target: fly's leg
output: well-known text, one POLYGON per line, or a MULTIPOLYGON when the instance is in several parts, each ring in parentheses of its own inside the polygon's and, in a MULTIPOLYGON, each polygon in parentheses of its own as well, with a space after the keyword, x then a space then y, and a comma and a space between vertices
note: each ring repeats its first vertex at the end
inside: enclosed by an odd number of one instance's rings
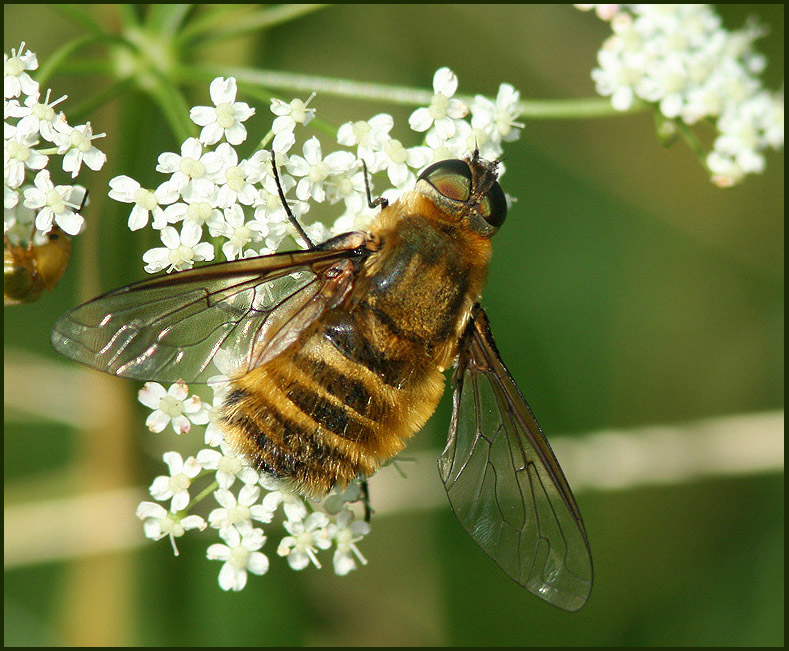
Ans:
POLYGON ((277 169, 274 149, 270 150, 273 173, 275 179, 278 192, 280 199, 289 220, 306 244, 308 249, 314 249, 315 246, 306 233, 292 212, 288 204, 283 191, 277 169))

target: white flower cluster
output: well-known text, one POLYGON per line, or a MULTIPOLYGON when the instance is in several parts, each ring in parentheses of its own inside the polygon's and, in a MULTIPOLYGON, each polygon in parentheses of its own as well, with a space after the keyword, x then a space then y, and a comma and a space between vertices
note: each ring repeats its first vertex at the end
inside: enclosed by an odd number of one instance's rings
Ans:
POLYGON ((39 85, 29 73, 38 69, 37 56, 22 43, 18 51, 12 49, 11 55, 4 54, 4 232, 9 241, 17 245, 29 242, 33 235, 44 236, 56 225, 69 235, 76 235, 83 229, 84 219, 79 213, 85 192, 80 185, 55 185, 47 168, 51 157, 56 156, 62 157, 61 168, 73 178, 77 177, 83 164, 95 171, 102 168, 107 156, 93 145, 93 140, 105 134, 93 134, 90 123, 74 127, 70 126, 63 112, 56 112, 55 107, 65 100, 66 95, 52 101, 48 90, 43 98, 39 85), (30 174, 35 174, 31 184, 30 174))
MULTIPOLYGON (((111 179, 109 197, 134 205, 129 216, 129 228, 136 231, 150 224, 159 232, 163 244, 144 253, 145 270, 151 273, 189 269, 196 262, 214 260, 215 246, 203 238, 212 237, 228 260, 270 253, 279 248, 288 235, 304 246, 288 220, 273 175, 270 150, 262 149, 243 159, 235 149, 247 136, 243 123, 256 112, 245 103, 236 101, 237 87, 234 78, 217 78, 211 83, 210 96, 214 106, 194 107, 189 115, 202 129, 199 137, 186 139, 179 152, 160 154, 156 170, 169 176, 157 187, 149 190, 127 175, 111 179)), ((390 200, 413 186, 418 170, 437 160, 463 157, 478 146, 483 157, 495 160, 502 152, 502 144, 517 139, 523 125, 517 122, 519 93, 510 85, 502 84, 495 102, 477 95, 469 108, 453 96, 458 84, 456 76, 446 67, 434 73, 434 98, 429 107, 417 109, 410 118, 411 129, 425 136, 423 144, 407 147, 390 134, 395 122, 389 114, 379 114, 366 121, 344 123, 337 131, 337 143, 356 151, 339 150, 324 154, 322 145, 314 135, 303 142, 300 153, 290 152, 296 143, 295 129, 308 124, 316 113, 309 100, 271 101, 271 112, 276 116, 265 142, 275 152, 282 188, 294 214, 301 222, 313 203, 340 204, 342 211, 329 228, 317 221, 303 226, 313 241, 320 242, 335 234, 363 227, 375 213, 367 205, 362 160, 371 175, 385 173, 393 188, 384 194, 390 200)))
MULTIPOLYGON (((367 561, 356 545, 370 530, 369 525, 349 506, 361 498, 360 486, 353 484, 341 493, 335 492, 319 504, 295 494, 266 475, 257 471, 226 446, 217 427, 209 422, 213 407, 195 395, 189 396, 189 388, 184 382, 177 382, 168 389, 149 381, 139 392, 139 402, 153 410, 146 422, 152 432, 161 432, 170 424, 177 434, 187 433, 195 425, 208 425, 204 434, 207 447, 185 460, 179 452, 167 452, 162 457, 170 472, 154 479, 148 491, 155 501, 144 501, 138 506, 137 515, 143 522, 145 536, 155 540, 169 537, 177 556, 175 540, 189 530, 215 530, 224 542, 211 544, 206 551, 207 559, 224 561, 218 577, 221 589, 237 591, 245 588, 248 572, 262 576, 269 568, 269 558, 260 550, 268 538, 260 524, 270 524, 281 506, 283 534, 275 551, 295 570, 302 570, 311 564, 320 569, 319 551, 334 547, 333 566, 337 575, 345 575, 367 561), (206 518, 191 511, 211 496, 216 504, 208 509, 206 518), (192 497, 197 486, 201 492, 192 497)), ((227 376, 221 375, 211 380, 217 405, 227 387, 227 376)), ((216 362, 227 372, 222 360, 228 359, 220 355, 216 362)))
MULTIPOLYGON (((207 558, 223 561, 218 581, 224 590, 240 590, 245 586, 248 573, 265 574, 270 560, 261 550, 272 531, 268 526, 281 506, 283 534, 275 550, 295 570, 321 565, 318 553, 333 548, 333 570, 341 576, 367 562, 356 545, 369 531, 369 525, 351 505, 361 499, 360 487, 355 484, 316 503, 291 492, 254 468, 228 448, 213 416, 222 401, 234 369, 233 351, 220 350, 212 361, 222 374, 207 381, 214 393, 213 405, 189 393, 189 386, 179 381, 167 389, 156 383, 147 383, 139 393, 139 401, 152 410, 145 424, 152 432, 163 432, 169 425, 178 435, 204 425, 205 449, 185 460, 175 451, 163 455, 170 472, 155 479, 149 490, 156 502, 143 502, 137 510, 149 539, 170 538, 175 550, 175 539, 191 529, 216 530, 223 542, 209 545, 207 558), (192 512, 199 503, 212 496, 217 504, 202 517, 192 512)), ((211 83, 210 94, 214 107, 195 107, 189 115, 202 129, 199 137, 184 141, 180 152, 160 155, 157 170, 169 175, 156 189, 146 189, 126 175, 112 179, 110 197, 133 204, 128 226, 135 231, 149 224, 160 233, 164 246, 144 253, 147 272, 180 270, 213 258, 214 244, 202 240, 207 232, 228 260, 268 253, 278 248, 287 235, 299 240, 287 217, 273 175, 270 151, 262 149, 242 160, 233 148, 247 139, 244 123, 255 110, 236 99, 236 80, 217 78, 211 83)), ((316 114, 310 100, 272 101, 273 125, 260 146, 274 149, 283 191, 292 211, 300 221, 310 209, 310 202, 341 205, 342 212, 330 228, 315 222, 304 227, 313 241, 321 241, 334 234, 364 227, 374 213, 368 206, 362 160, 370 174, 385 174, 394 188, 384 194, 391 201, 414 185, 417 171, 435 161, 466 156, 477 147, 485 158, 499 158, 503 143, 517 139, 523 125, 517 122, 519 93, 510 85, 502 84, 495 102, 478 95, 469 107, 454 97, 458 78, 446 67, 434 74, 434 96, 429 107, 416 109, 409 120, 412 131, 423 135, 423 144, 407 147, 391 135, 395 122, 389 114, 379 114, 366 121, 345 123, 337 130, 337 142, 356 151, 339 150, 324 154, 317 137, 306 138, 299 153, 290 153, 296 142, 296 129, 308 124, 316 114)))
POLYGON ((764 151, 769 148, 778 149, 783 146, 783 92, 773 93, 763 88, 759 75, 766 66, 766 59, 754 50, 753 42, 764 34, 764 29, 750 20, 742 30, 729 32, 711 5, 665 4, 619 5, 575 5, 582 9, 595 9, 599 17, 610 21, 614 33, 604 43, 598 54, 599 67, 591 72, 597 91, 604 96, 610 96, 614 108, 625 111, 638 99, 655 104, 665 118, 691 125, 706 119, 715 125, 718 135, 705 161, 714 183, 723 187, 739 183, 746 174, 760 173, 765 167, 764 151))

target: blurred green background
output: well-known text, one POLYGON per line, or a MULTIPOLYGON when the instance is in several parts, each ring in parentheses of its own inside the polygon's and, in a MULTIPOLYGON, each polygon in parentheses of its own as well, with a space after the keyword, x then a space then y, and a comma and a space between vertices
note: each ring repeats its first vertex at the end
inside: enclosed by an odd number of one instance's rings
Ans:
MULTIPOLYGON (((167 542, 143 542, 132 499, 122 513, 94 505, 95 522, 78 554, 71 554, 58 522, 67 527, 70 512, 23 510, 28 518, 8 518, 9 509, 55 499, 106 494, 138 497, 161 470, 160 452, 190 443, 148 434, 134 384, 95 373, 78 373, 49 349, 48 333, 56 317, 82 299, 143 276, 140 254, 155 243, 126 230, 127 208, 107 199, 101 190, 114 175, 127 174, 150 186, 162 180, 154 170, 156 156, 177 146, 151 102, 132 93, 90 116, 95 131, 109 134, 98 146, 110 156, 102 172, 79 177, 92 188, 88 232, 75 239, 73 262, 58 289, 35 304, 5 310, 5 645, 604 645, 783 645, 784 634, 783 472, 712 478, 654 486, 577 492, 594 553, 596 584, 587 607, 572 616, 550 607, 509 581, 462 531, 447 504, 414 498, 412 508, 374 518, 372 534, 361 544, 370 565, 340 579, 329 568, 293 573, 266 543, 272 569, 238 594, 223 593, 216 584, 219 565, 203 559, 208 536, 184 537, 176 560, 167 542), (9 561, 8 548, 32 532, 51 560, 29 563, 9 561), (118 530, 132 532, 111 551, 91 552, 91 544, 118 530), (16 405, 19 392, 41 407, 40 415, 16 405), (46 415, 53 412, 73 415, 73 426, 46 415)), ((528 121, 521 140, 505 149, 507 172, 502 185, 518 199, 498 237, 485 302, 502 355, 550 437, 783 409, 784 337, 784 152, 767 154, 767 171, 730 190, 716 189, 687 147, 660 148, 649 114, 598 120, 528 121)), ((527 100, 594 96, 590 72, 609 27, 593 16, 561 5, 337 5, 259 34, 203 50, 195 60, 430 89, 433 71, 447 64, 460 77, 460 93, 495 95, 501 81, 511 82, 527 100)), ((24 40, 44 63, 49 53, 84 31, 50 7, 5 4, 5 52, 24 40)), ((771 28, 757 46, 770 60, 764 79, 772 89, 783 85, 783 5, 720 6, 727 27, 738 28, 753 13, 771 28)), ((407 108, 320 96, 312 103, 331 124, 391 112, 407 145, 407 108)), ((65 111, 102 84, 96 77, 55 76, 52 96, 69 93, 65 111)), ((440 450, 449 420, 447 400, 408 451, 440 450)), ((440 485, 433 461, 406 466, 410 481, 440 485)), ((90 5, 99 23, 117 23, 115 6, 90 5)), ((207 84, 198 84, 189 99, 192 104, 207 104, 207 84)))

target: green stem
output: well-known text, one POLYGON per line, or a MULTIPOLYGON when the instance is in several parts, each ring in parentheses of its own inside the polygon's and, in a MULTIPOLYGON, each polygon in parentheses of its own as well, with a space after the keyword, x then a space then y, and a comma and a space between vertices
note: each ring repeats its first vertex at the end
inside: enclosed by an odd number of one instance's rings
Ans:
POLYGON ((269 142, 273 139, 274 135, 273 131, 269 130, 269 131, 261 140, 256 150, 266 150, 269 142))
POLYGON ((321 132, 330 137, 336 139, 338 130, 339 128, 322 119, 318 117, 314 117, 309 123, 309 126, 312 127, 318 131, 321 132))
POLYGON ((678 119, 673 122, 686 143, 698 158, 701 163, 708 172, 710 171, 705 160, 707 156, 694 132, 690 129, 689 125, 678 119))
POLYGON ((169 39, 174 38, 178 33, 188 14, 192 9, 194 5, 190 4, 153 4, 146 17, 146 21, 147 28, 150 32, 165 36, 169 39))
POLYGON ((242 93, 254 98, 263 105, 268 105, 273 96, 266 88, 256 85, 241 83, 237 86, 242 93))
POLYGON ((156 83, 147 91, 156 102, 167 120, 176 138, 181 142, 196 135, 196 127, 189 118, 190 108, 185 98, 178 87, 158 72, 152 69, 151 77, 156 79, 156 83))
POLYGON ((105 36, 107 33, 103 26, 89 13, 84 8, 89 5, 73 4, 54 4, 50 6, 55 10, 58 11, 97 36, 105 36))
POLYGON ((236 19, 218 27, 215 20, 196 20, 182 32, 179 38, 179 45, 198 40, 202 44, 268 29, 276 25, 294 20, 302 16, 323 8, 326 5, 316 4, 281 4, 267 7, 241 15, 236 19))
POLYGON ((111 61, 107 59, 99 60, 87 60, 79 59, 77 60, 67 60, 61 66, 59 72, 67 74, 84 75, 94 75, 114 77, 114 67, 111 61))
POLYGON ((534 120, 539 119, 557 119, 600 118, 615 117, 623 115, 644 112, 651 109, 650 105, 639 101, 634 102, 630 108, 624 111, 613 108, 609 99, 604 97, 591 97, 587 98, 552 100, 526 100, 519 102, 518 106, 522 111, 521 116, 534 120))
POLYGON ((200 12, 195 12, 184 26, 180 33, 175 36, 176 41, 179 46, 189 43, 199 38, 203 33, 212 31, 219 24, 225 21, 234 14, 247 13, 250 5, 228 4, 221 5, 207 5, 202 8, 200 12))
POLYGON ((184 510, 184 512, 188 512, 190 508, 199 503, 208 495, 216 490, 219 486, 219 482, 215 480, 210 484, 191 500, 187 506, 184 510))
MULTIPOLYGON (((180 79, 195 80, 199 78, 203 81, 219 76, 233 76, 241 83, 304 93, 315 92, 338 97, 347 97, 357 100, 376 101, 411 106, 428 106, 433 96, 433 91, 408 87, 388 85, 270 70, 217 66, 203 66, 189 69, 179 69, 176 73, 180 79)), ((524 117, 530 119, 565 119, 610 117, 649 110, 649 105, 636 101, 628 111, 615 110, 608 99, 595 97, 563 100, 525 100, 518 103, 524 117)), ((470 104, 473 100, 472 96, 458 95, 458 99, 470 104)))
POLYGON ((93 43, 98 39, 93 35, 87 35, 68 42, 53 53, 41 67, 36 77, 36 79, 42 87, 46 87, 49 79, 57 72, 61 65, 72 57, 76 51, 87 45, 93 43))
POLYGON ((132 86, 132 81, 128 79, 110 85, 106 88, 77 104, 69 107, 69 115, 72 122, 77 123, 83 121, 83 116, 87 117, 100 107, 107 103, 113 98, 121 94, 132 86))
POLYGON ((139 9, 139 5, 134 5, 125 3, 117 5, 119 12, 119 18, 121 23, 126 29, 139 28, 141 24, 139 9))

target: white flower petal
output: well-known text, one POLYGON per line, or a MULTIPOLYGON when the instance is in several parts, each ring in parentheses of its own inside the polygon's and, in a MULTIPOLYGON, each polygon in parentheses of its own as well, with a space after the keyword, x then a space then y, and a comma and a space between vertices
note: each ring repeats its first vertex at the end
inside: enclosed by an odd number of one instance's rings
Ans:
POLYGON ((172 426, 174 431, 179 435, 188 433, 191 428, 191 423, 185 416, 182 415, 172 418, 172 426))
POLYGON ((136 516, 141 519, 148 518, 163 518, 168 516, 168 511, 163 506, 154 502, 144 501, 139 504, 136 512, 136 516))
POLYGON ((201 130, 200 141, 208 145, 217 144, 224 134, 224 129, 220 128, 215 122, 211 122, 201 130))
POLYGON ((247 580, 247 575, 246 571, 237 569, 229 563, 225 563, 220 571, 219 578, 219 585, 224 590, 240 591, 245 587, 247 580))
POLYGON ((451 97, 456 92, 458 84, 458 80, 455 74, 447 67, 442 67, 435 72, 433 80, 433 88, 436 93, 441 93, 447 97, 451 97))
POLYGON ((163 412, 157 409, 148 416, 145 423, 147 428, 154 433, 161 433, 170 422, 170 417, 163 412))
POLYGON ((203 127, 215 121, 216 117, 216 112, 213 107, 203 106, 192 107, 190 111, 190 119, 199 126, 203 127))
POLYGON ((213 103, 217 106, 222 103, 234 103, 237 90, 235 78, 230 77, 226 79, 219 77, 213 80, 210 85, 209 94, 213 103))
POLYGON ((195 515, 190 515, 181 519, 181 524, 183 528, 187 530, 191 529, 195 529, 204 530, 207 526, 206 522, 202 517, 195 515))
POLYGON ((177 231, 172 227, 168 226, 161 231, 160 236, 162 241, 168 249, 173 249, 177 248, 180 244, 180 238, 177 231))
POLYGON ((163 386, 157 382, 146 382, 143 386, 137 393, 137 400, 150 409, 159 409, 159 401, 167 395, 167 392, 163 386))
POLYGON ((206 551, 207 558, 211 560, 223 560, 225 561, 229 559, 231 554, 231 550, 226 544, 216 543, 209 546, 206 551))
POLYGON ((293 551, 287 555, 287 559, 288 563, 292 569, 299 571, 304 569, 308 566, 310 561, 309 557, 306 553, 299 551, 293 551))
POLYGON ((413 112, 409 118, 409 125, 411 129, 417 132, 423 132, 428 130, 433 124, 433 119, 428 109, 426 108, 419 108, 413 112))
POLYGON ((247 564, 247 570, 257 575, 262 575, 266 573, 269 567, 269 559, 262 553, 254 550, 250 555, 247 564))
POLYGON ((188 505, 190 500, 190 496, 188 490, 180 491, 174 495, 171 501, 171 510, 174 512, 178 512, 184 510, 188 505))
POLYGON ((166 476, 158 476, 153 481, 149 488, 149 492, 154 499, 161 500, 169 499, 173 493, 170 489, 170 478, 166 476))
POLYGON ((246 140, 247 134, 246 128, 238 122, 236 122, 229 128, 224 130, 224 135, 228 143, 235 145, 240 145, 246 140))

